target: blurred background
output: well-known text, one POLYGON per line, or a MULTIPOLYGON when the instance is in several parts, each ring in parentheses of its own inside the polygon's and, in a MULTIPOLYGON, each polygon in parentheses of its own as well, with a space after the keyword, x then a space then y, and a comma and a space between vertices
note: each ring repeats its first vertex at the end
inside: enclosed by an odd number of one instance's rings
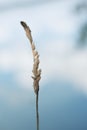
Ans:
POLYGON ((76 130, 78 129, 83 130, 87 130, 87 0, 36 0, 4 0, 0 2, 0 130, 35 130, 36 128, 35 100, 35 96, 33 88, 33 82, 31 78, 32 74, 32 64, 33 66, 32 54, 29 42, 21 25, 20 26, 20 21, 24 21, 28 24, 31 29, 33 38, 37 49, 40 55, 40 67, 42 70, 42 78, 40 82, 39 105, 40 126, 40 130, 76 130))

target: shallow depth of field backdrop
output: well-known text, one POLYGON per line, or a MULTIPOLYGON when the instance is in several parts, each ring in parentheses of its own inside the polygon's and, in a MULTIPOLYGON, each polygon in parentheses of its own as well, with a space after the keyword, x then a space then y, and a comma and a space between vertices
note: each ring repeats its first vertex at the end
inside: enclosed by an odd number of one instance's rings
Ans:
POLYGON ((36 128, 35 100, 35 96, 32 84, 33 84, 33 80, 31 79, 32 71, 32 64, 33 64, 31 48, 29 43, 26 37, 23 29, 20 24, 20 21, 23 20, 30 26, 35 44, 40 55, 40 67, 42 70, 42 78, 40 82, 39 105, 40 126, 40 130, 83 130, 87 130, 87 0, 46 0, 48 1, 43 0, 4 0, 0 2, 0 130, 35 130, 36 128))

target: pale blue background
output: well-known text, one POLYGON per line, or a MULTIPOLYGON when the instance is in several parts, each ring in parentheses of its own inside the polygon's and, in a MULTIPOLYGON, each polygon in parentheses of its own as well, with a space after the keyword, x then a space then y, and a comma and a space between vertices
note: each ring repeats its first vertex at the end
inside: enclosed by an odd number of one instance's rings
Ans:
POLYGON ((87 41, 80 44, 81 30, 82 26, 87 23, 87 0, 47 0, 49 1, 41 0, 28 0, 16 0, 18 1, 10 0, 4 0, 0 2, 0 130, 36 130, 35 95, 33 89, 31 76, 32 74, 32 64, 33 66, 32 55, 30 45, 26 37, 23 29, 20 24, 20 21, 23 20, 30 26, 35 44, 40 55, 40 67, 42 70, 42 78, 40 82, 39 105, 40 130, 86 130, 87 128, 87 45, 87 41))

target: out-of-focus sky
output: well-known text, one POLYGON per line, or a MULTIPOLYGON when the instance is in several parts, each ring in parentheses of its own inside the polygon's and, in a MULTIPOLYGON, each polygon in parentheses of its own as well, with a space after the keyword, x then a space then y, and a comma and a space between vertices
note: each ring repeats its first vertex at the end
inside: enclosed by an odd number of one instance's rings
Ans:
POLYGON ((81 3, 80 1, 68 1, 70 0, 64 1, 45 2, 37 1, 38 2, 32 1, 13 1, 7 0, 9 1, 2 1, 0 4, 1 8, 0 13, 0 70, 4 72, 4 73, 9 72, 11 72, 15 74, 14 79, 21 83, 20 84, 23 82, 25 86, 25 87, 29 86, 30 81, 29 78, 31 72, 32 66, 32 55, 31 53, 29 44, 20 25, 20 21, 23 20, 27 22, 27 23, 30 27, 31 28, 34 41, 41 56, 41 66, 43 70, 43 78, 42 83, 46 82, 46 80, 50 80, 50 78, 55 78, 54 75, 56 72, 56 77, 58 76, 62 78, 67 78, 67 80, 71 80, 77 84, 82 86, 81 90, 86 91, 87 82, 86 78, 87 74, 87 62, 86 58, 87 56, 87 52, 86 48, 83 50, 78 50, 75 48, 76 40, 77 36, 78 38, 78 30, 79 28, 86 18, 85 17, 85 13, 78 15, 75 14, 75 8, 76 4, 81 3), (35 7, 34 2, 37 3, 35 7), (14 8, 9 9, 11 8, 10 7, 14 6, 14 8), (47 75, 48 79, 45 79, 47 75), (25 3, 23 8, 23 3, 25 3))
MULTIPOLYGON (((79 13, 76 13, 76 6, 84 1, 82 0, 70 0, 38 1, 40 0, 34 1, 35 0, 29 1, 25 0, 19 1, 4 0, 0 2, 0 107, 1 105, 0 119, 2 123, 0 125, 3 129, 3 122, 9 128, 10 123, 12 116, 7 123, 6 116, 8 120, 9 113, 5 108, 12 110, 12 113, 19 113, 21 107, 21 113, 18 119, 20 120, 21 117, 25 116, 26 120, 29 120, 27 114, 23 115, 23 111, 24 107, 28 102, 34 105, 34 96, 32 96, 33 91, 31 75, 32 75, 32 65, 33 63, 31 50, 30 45, 27 39, 24 31, 19 22, 24 20, 28 24, 31 29, 34 42, 38 51, 40 55, 40 67, 42 70, 42 78, 40 82, 41 89, 46 89, 46 85, 50 83, 51 81, 60 82, 60 81, 66 84, 69 83, 74 85, 70 86, 70 87, 86 96, 87 96, 87 45, 83 48, 79 48, 78 45, 77 40, 79 36, 79 30, 83 23, 87 22, 87 12, 83 11, 79 13), (14 110, 14 108, 17 109, 18 110, 14 110)), ((16 117, 14 116, 13 122, 15 122, 17 127, 16 117)), ((47 85, 51 87, 53 86, 47 85)))

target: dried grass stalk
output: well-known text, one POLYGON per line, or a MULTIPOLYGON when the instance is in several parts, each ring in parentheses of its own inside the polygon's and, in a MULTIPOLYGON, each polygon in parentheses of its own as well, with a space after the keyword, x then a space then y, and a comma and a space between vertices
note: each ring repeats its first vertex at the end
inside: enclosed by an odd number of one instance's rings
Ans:
POLYGON ((31 34, 31 30, 30 29, 28 25, 27 27, 27 24, 25 22, 21 21, 21 25, 22 25, 26 33, 26 35, 28 38, 30 42, 32 51, 34 64, 33 65, 33 71, 32 69, 33 77, 32 75, 33 82, 34 90, 36 94, 36 118, 37 130, 39 130, 39 120, 38 105, 38 98, 39 86, 39 82, 41 78, 41 69, 39 69, 39 63, 40 63, 38 51, 37 53, 35 45, 33 41, 33 39, 31 34))
POLYGON ((21 21, 21 25, 22 25, 26 33, 26 35, 30 42, 33 56, 33 61, 34 61, 32 73, 33 73, 32 79, 34 80, 33 83, 35 93, 37 94, 39 90, 39 82, 41 78, 41 69, 39 69, 39 65, 40 61, 39 59, 39 55, 37 51, 34 43, 33 40, 31 33, 31 31, 29 27, 28 25, 27 27, 27 24, 25 22, 21 21))

